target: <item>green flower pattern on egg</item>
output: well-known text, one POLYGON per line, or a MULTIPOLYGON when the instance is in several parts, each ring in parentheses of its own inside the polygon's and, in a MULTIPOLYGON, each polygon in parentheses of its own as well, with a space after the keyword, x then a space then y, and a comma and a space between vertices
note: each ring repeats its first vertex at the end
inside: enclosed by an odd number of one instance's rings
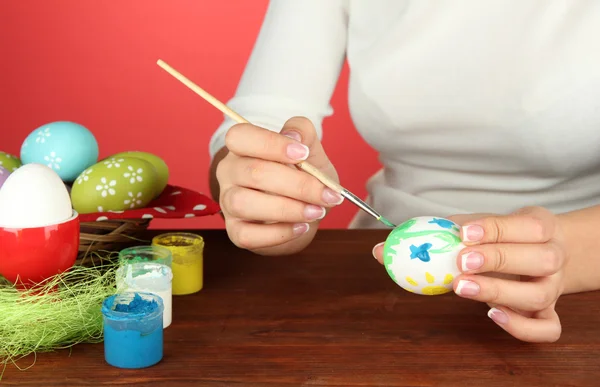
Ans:
POLYGON ((152 164, 142 159, 130 157, 113 157, 104 160, 86 169, 78 176, 73 185, 71 193, 73 208, 81 214, 89 213, 125 210, 144 207, 153 199, 156 179, 156 171, 152 164))
POLYGON ((439 295, 451 292, 454 279, 461 274, 456 262, 457 255, 464 247, 460 234, 459 225, 447 219, 435 217, 422 216, 410 219, 399 225, 389 233, 384 246, 384 265, 391 279, 400 286, 409 292, 426 295, 439 295))
POLYGON ((17 169, 22 166, 22 163, 19 158, 13 155, 0 151, 0 166, 11 172, 13 172, 17 169))

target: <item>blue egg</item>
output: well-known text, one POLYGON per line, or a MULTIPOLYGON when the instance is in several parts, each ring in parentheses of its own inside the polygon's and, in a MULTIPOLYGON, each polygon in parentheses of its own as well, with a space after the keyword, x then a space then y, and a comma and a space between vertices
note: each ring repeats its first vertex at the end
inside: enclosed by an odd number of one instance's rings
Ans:
POLYGON ((55 171, 64 182, 72 182, 87 168, 98 162, 99 148, 95 136, 85 127, 76 123, 65 121, 58 121, 41 126, 30 133, 23 143, 21 149, 20 156, 22 164, 37 163, 46 165, 55 171))

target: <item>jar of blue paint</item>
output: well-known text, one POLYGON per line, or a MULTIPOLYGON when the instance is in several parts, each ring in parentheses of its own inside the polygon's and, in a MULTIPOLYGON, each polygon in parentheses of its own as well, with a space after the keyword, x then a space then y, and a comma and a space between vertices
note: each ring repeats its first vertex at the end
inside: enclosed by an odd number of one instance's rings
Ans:
POLYGON ((163 302, 160 296, 151 293, 137 292, 127 292, 113 295, 105 299, 102 305, 105 359, 108 364, 119 368, 136 369, 149 367, 161 361, 163 356, 163 302))

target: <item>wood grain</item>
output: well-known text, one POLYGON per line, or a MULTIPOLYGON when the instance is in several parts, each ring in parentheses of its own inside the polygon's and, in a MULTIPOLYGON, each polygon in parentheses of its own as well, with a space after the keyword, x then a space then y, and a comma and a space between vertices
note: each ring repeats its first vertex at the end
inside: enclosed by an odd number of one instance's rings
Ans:
MULTIPOLYGON (((600 376, 600 292, 565 296, 557 303, 563 326, 563 335, 556 344, 530 344, 517 341, 494 324, 486 315, 487 307, 480 303, 462 299, 452 294, 434 297, 413 295, 395 285, 371 255, 372 246, 385 238, 386 231, 322 230, 307 250, 295 256, 279 257, 262 257, 234 248, 223 230, 200 230, 206 241, 205 266, 205 287, 199 294, 174 297, 173 324, 165 330, 164 361, 153 367, 141 370, 122 370, 105 365, 102 345, 80 345, 68 350, 38 355, 36 364, 26 372, 9 365, 0 384, 26 386, 272 386, 487 386, 598 386, 600 376)), ((19 362, 20 367, 30 365, 30 358, 19 362)), ((160 230, 147 233, 149 238, 160 230)))

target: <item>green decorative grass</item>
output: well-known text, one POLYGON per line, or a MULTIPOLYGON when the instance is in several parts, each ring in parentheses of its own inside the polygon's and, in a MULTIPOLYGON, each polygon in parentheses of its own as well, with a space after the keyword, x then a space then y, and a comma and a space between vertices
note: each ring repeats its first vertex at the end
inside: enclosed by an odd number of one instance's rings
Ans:
POLYGON ((18 365, 17 361, 28 355, 68 348, 80 343, 98 343, 103 341, 101 305, 105 298, 115 293, 116 289, 114 277, 117 266, 116 262, 109 260, 104 262, 102 266, 75 266, 67 272, 48 279, 36 285, 33 289, 22 290, 0 277, 0 365, 3 365, 0 380, 7 365, 12 363, 21 370, 29 368, 35 364, 35 356, 33 362, 24 368, 18 365))

